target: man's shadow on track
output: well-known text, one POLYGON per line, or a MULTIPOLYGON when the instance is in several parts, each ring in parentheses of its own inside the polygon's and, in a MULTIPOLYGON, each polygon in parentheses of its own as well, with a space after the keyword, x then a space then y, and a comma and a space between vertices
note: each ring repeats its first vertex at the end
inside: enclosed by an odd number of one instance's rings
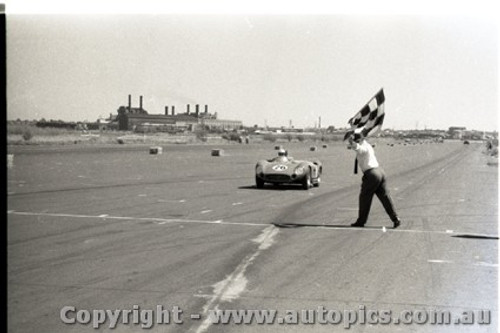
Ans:
MULTIPOLYGON (((313 227, 311 228, 318 227, 326 228, 343 229, 354 229, 358 230, 367 229, 372 229, 379 230, 383 228, 385 226, 365 226, 361 228, 357 227, 353 227, 349 225, 342 225, 322 224, 318 224, 298 223, 282 223, 276 222, 271 224, 273 225, 280 228, 302 228, 313 227)), ((391 227, 387 229, 391 229, 393 227, 391 227)))

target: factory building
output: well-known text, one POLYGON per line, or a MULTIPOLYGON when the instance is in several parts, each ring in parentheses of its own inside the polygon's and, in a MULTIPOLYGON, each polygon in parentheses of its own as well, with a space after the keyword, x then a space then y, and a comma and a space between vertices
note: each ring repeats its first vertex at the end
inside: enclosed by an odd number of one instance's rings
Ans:
POLYGON ((462 139, 463 136, 465 131, 466 131, 466 127, 461 127, 455 126, 453 127, 449 127, 448 133, 451 138, 456 139, 462 139))
POLYGON ((141 95, 139 107, 132 107, 132 98, 129 94, 128 102, 128 106, 120 106, 118 109, 118 115, 116 118, 119 130, 138 131, 151 131, 170 132, 193 131, 201 129, 214 130, 232 130, 242 128, 242 121, 217 119, 217 113, 212 114, 208 112, 208 105, 204 105, 204 110, 200 112, 200 104, 195 104, 195 110, 191 110, 191 105, 187 103, 185 112, 176 114, 175 106, 171 106, 169 112, 169 106, 165 106, 164 114, 149 114, 143 107, 143 98, 141 95))

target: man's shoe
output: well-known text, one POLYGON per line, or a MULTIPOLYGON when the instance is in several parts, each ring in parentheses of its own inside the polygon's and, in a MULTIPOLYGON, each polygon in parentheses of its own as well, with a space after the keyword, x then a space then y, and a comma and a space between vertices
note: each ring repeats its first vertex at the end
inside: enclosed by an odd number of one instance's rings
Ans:
POLYGON ((364 227, 364 224, 357 222, 353 223, 352 222, 351 227, 364 227))
POLYGON ((399 218, 395 218, 397 219, 393 220, 393 228, 395 229, 399 227, 401 223, 401 220, 399 218))

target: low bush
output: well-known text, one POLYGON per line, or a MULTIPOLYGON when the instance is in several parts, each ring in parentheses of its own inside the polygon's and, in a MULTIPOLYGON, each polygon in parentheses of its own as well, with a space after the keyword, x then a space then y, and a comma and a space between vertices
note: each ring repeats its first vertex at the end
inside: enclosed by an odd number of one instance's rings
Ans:
POLYGON ((232 132, 230 133, 226 133, 222 134, 222 138, 229 141, 233 141, 237 142, 242 143, 242 138, 238 133, 232 132))
POLYGON ((276 142, 277 140, 276 136, 275 136, 271 134, 266 134, 265 136, 264 134, 263 140, 271 142, 276 142))
POLYGON ((31 130, 29 129, 31 128, 25 128, 22 134, 23 139, 26 141, 28 141, 32 139, 33 138, 33 134, 31 130))

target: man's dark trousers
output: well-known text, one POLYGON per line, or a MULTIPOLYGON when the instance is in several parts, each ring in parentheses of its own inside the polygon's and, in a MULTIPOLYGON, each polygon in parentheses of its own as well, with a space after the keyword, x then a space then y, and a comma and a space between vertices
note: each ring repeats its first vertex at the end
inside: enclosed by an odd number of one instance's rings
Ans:
POLYGON ((365 224, 368 218, 371 206, 373 195, 376 194, 390 218, 392 222, 397 219, 397 215, 395 211, 389 191, 386 186, 386 179, 384 171, 379 167, 364 171, 362 179, 361 191, 359 197, 359 210, 358 219, 356 223, 361 224, 365 224))

